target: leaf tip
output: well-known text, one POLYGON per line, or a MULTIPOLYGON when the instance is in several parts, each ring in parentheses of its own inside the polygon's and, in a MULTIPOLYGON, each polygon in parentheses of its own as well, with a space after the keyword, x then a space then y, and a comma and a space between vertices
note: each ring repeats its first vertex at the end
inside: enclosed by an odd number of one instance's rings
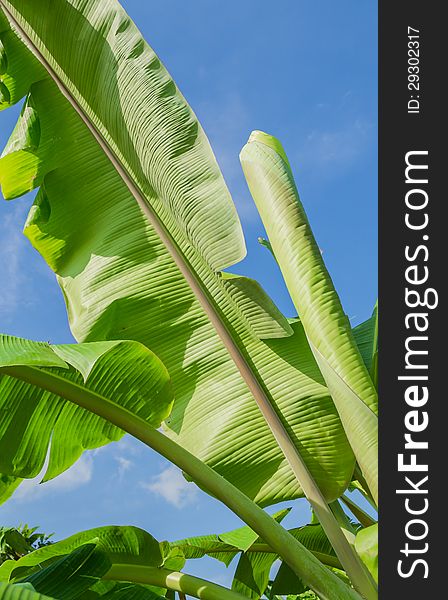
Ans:
POLYGON ((290 164, 283 146, 280 141, 274 136, 260 130, 253 130, 250 135, 247 144, 256 143, 261 143, 275 151, 283 160, 290 169, 290 164))

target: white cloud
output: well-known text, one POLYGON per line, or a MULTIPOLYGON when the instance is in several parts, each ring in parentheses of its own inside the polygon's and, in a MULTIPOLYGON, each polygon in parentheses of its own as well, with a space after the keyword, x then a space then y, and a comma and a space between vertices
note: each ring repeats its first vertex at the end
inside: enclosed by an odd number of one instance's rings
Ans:
POLYGON ((74 490, 90 482, 93 474, 93 458, 92 454, 83 454, 79 460, 71 467, 66 471, 54 479, 45 483, 40 483, 44 472, 34 479, 26 480, 19 486, 13 497, 16 500, 23 503, 33 501, 49 494, 62 493, 74 490))
POLYGON ((115 443, 111 446, 114 450, 116 452, 116 456, 129 455, 132 457, 137 457, 141 455, 144 447, 142 443, 138 440, 129 435, 125 435, 122 439, 115 443))
POLYGON ((118 464, 117 474, 120 481, 122 480, 126 472, 133 466, 133 462, 123 456, 115 456, 114 458, 118 464))
POLYGON ((168 502, 178 508, 182 508, 194 502, 197 495, 197 488, 193 483, 187 482, 178 468, 174 466, 170 466, 158 475, 152 478, 150 482, 141 482, 141 486, 145 489, 163 497, 168 502))

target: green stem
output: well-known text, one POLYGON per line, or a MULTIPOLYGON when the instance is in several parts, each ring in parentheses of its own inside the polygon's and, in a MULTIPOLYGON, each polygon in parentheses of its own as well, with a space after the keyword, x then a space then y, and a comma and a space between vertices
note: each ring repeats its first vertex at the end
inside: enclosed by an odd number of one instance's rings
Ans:
POLYGON ((362 474, 358 464, 355 465, 354 476, 357 481, 357 485, 355 481, 351 482, 362 494, 373 508, 377 511, 378 509, 378 505, 373 498, 373 496, 369 488, 365 479, 362 474))
POLYGON ((343 509, 343 508, 338 500, 330 503, 330 507, 333 513, 341 528, 349 543, 353 548, 355 553, 359 560, 360 567, 364 570, 366 577, 370 577, 373 585, 374 581, 370 573, 367 568, 361 560, 356 552, 355 545, 356 534, 357 532, 355 528, 352 524, 348 516, 343 509))
POLYGON ((356 504, 351 498, 344 494, 340 497, 342 501, 358 520, 360 524, 364 527, 368 527, 375 524, 377 521, 356 504))
POLYGON ((179 572, 173 571, 167 569, 136 565, 113 565, 103 579, 118 581, 127 581, 171 589, 179 593, 180 598, 186 594, 204 600, 242 600, 246 597, 238 593, 203 579, 179 572))
MULTIPOLYGON (((340 562, 336 556, 334 556, 316 551, 310 550, 310 552, 324 564, 333 568, 337 568, 343 571, 343 568, 340 562)), ((245 553, 266 553, 277 554, 268 544, 260 543, 254 543, 245 553)), ((235 553, 235 549, 221 549, 218 554, 227 553, 235 553)), ((210 555, 214 555, 211 552, 210 555)))
POLYGON ((327 554, 316 551, 311 551, 314 556, 321 562, 327 566, 338 569, 343 570, 343 568, 336 556, 332 556, 327 554))
POLYGON ((336 519, 348 541, 353 547, 356 531, 352 525, 348 517, 341 506, 338 500, 330 503, 330 507, 336 519))
MULTIPOLYGON (((360 600, 358 593, 346 585, 335 575, 320 563, 318 559, 286 530, 237 488, 192 454, 158 431, 141 418, 104 397, 56 374, 33 367, 17 366, 1 368, 1 372, 51 392, 76 404, 100 416, 140 440, 187 473, 192 479, 227 506, 256 532, 322 600, 360 600)), ((363 595, 368 600, 373 600, 378 598, 374 588, 367 588, 363 595)))

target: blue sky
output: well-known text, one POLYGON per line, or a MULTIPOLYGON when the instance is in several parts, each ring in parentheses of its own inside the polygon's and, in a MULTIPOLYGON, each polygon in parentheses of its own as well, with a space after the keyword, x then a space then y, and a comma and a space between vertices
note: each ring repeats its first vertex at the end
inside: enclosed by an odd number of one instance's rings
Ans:
MULTIPOLYGON (((235 270, 259 279, 288 317, 294 312, 274 262, 256 240, 264 232, 241 173, 238 154, 253 129, 262 129, 281 139, 292 165, 301 197, 346 311, 354 324, 368 317, 377 297, 377 3, 364 0, 321 1, 278 0, 276 4, 254 0, 220 2, 207 0, 176 0, 152 1, 122 0, 123 4, 173 76, 207 132, 243 222, 249 256, 235 270)), ((238 518, 189 484, 161 458, 127 437, 124 441, 85 455, 78 464, 58 479, 45 485, 27 484, 0 511, 0 524, 11 525, 24 521, 56 533, 59 538, 79 530, 106 524, 134 524, 146 529, 162 540, 216 532, 239 526, 238 518)), ((0 201, 0 239, 3 253, 0 265, 0 330, 5 333, 60 343, 71 341, 62 297, 51 272, 20 232, 32 199, 31 195, 13 202, 0 201)), ((189 571, 227 582, 229 576, 218 563, 189 564, 189 571)), ((0 142, 2 146, 12 130, 19 108, 0 114, 0 142)), ((304 522, 310 513, 301 501, 288 518, 291 525, 304 522)))

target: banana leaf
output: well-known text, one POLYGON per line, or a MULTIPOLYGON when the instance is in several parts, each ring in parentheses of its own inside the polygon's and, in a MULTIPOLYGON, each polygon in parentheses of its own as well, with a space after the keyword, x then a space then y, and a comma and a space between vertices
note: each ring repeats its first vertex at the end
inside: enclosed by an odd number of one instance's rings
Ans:
POLYGON ((260 287, 239 277, 236 281, 220 272, 244 258, 245 245, 237 214, 204 132, 193 113, 153 50, 147 44, 116 0, 39 0, 35 2, 0 0, 5 16, 0 24, 5 108, 27 95, 22 114, 0 160, 0 181, 4 195, 8 200, 40 187, 23 231, 56 274, 65 298, 71 330, 79 342, 122 339, 139 340, 165 363, 173 383, 175 403, 165 425, 168 434, 262 505, 302 496, 302 489, 271 431, 284 427, 289 446, 304 462, 328 501, 338 497, 350 482, 355 460, 332 400, 299 322, 291 328, 260 287), (269 426, 258 407, 269 413, 269 426))
POLYGON ((144 530, 129 526, 107 526, 92 529, 75 534, 63 540, 39 549, 22 557, 17 561, 8 560, 0 566, 0 581, 9 582, 28 578, 53 564, 63 557, 69 555, 78 549, 92 544, 107 556, 110 563, 109 567, 114 564, 123 564, 159 567, 166 564, 162 547, 156 539, 144 530))
POLYGON ((378 477, 378 401, 376 389, 355 341, 350 323, 344 311, 315 239, 297 191, 289 161, 279 140, 263 132, 254 131, 241 152, 240 158, 249 188, 266 229, 273 252, 279 264, 292 299, 300 317, 307 339, 340 415, 344 428, 364 477, 375 500, 377 501, 378 477))
POLYGON ((22 365, 74 383, 109 399, 144 419, 154 427, 159 427, 162 421, 170 412, 173 401, 172 390, 167 370, 158 358, 144 346, 136 342, 114 341, 67 345, 53 345, 0 334, 0 471, 18 478, 31 478, 37 476, 43 468, 48 454, 48 463, 42 481, 47 481, 70 467, 80 456, 84 450, 96 448, 122 437, 124 432, 98 416, 58 396, 7 374, 22 365))
POLYGON ((87 590, 98 581, 110 568, 111 564, 106 554, 97 550, 96 544, 85 544, 67 556, 60 559, 44 569, 37 571, 28 577, 22 579, 21 583, 30 583, 36 591, 59 600, 75 600, 83 598, 87 590))
POLYGON ((363 561, 376 581, 378 581, 378 525, 377 523, 367 528, 359 530, 355 540, 355 548, 363 561))
POLYGON ((32 584, 17 585, 7 584, 0 582, 0 600, 55 600, 47 596, 45 596, 35 591, 31 585, 32 584))

